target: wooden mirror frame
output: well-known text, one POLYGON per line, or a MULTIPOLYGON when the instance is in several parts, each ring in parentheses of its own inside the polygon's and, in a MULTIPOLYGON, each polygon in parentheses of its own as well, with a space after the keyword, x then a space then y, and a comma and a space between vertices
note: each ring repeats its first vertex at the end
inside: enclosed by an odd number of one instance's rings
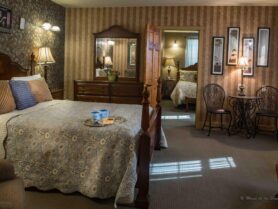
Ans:
POLYGON ((136 69, 135 67, 136 73, 136 77, 134 78, 122 77, 118 77, 118 80, 121 81, 134 81, 138 82, 140 74, 139 75, 140 69, 140 46, 141 48, 140 41, 140 34, 131 32, 129 30, 125 29, 121 26, 117 25, 114 25, 109 28, 103 31, 98 33, 94 33, 94 64, 93 69, 94 67, 93 79, 96 80, 107 80, 107 78, 105 77, 96 77, 96 56, 97 52, 96 41, 97 38, 124 38, 135 39, 137 40, 136 55, 136 69))

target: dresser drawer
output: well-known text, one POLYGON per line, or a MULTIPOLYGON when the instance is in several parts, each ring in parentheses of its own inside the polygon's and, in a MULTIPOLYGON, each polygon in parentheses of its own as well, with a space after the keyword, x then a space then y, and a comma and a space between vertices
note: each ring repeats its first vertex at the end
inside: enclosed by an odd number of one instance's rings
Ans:
POLYGON ((124 104, 142 104, 142 98, 134 97, 111 97, 111 103, 124 104))
POLYGON ((133 97, 142 97, 143 87, 143 85, 141 84, 114 84, 112 85, 111 86, 111 96, 116 96, 133 97))
POLYGON ((77 91, 79 95, 103 95, 108 96, 109 94, 109 86, 107 84, 91 83, 79 83, 77 84, 76 85, 76 91, 77 91))
POLYGON ((78 101, 99 102, 109 103, 132 104, 142 104, 142 99, 143 83, 118 82, 98 81, 86 81, 76 80, 74 83, 74 99, 78 101))
POLYGON ((92 102, 99 102, 108 103, 110 102, 110 98, 107 96, 98 96, 82 95, 77 95, 75 99, 75 100, 79 101, 92 102))

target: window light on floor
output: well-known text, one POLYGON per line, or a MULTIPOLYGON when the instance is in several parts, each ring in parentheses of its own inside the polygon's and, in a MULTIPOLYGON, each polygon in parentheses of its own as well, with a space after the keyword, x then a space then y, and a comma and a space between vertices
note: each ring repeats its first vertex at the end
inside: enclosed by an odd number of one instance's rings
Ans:
POLYGON ((166 120, 180 120, 191 119, 191 116, 189 115, 171 115, 167 116, 161 116, 161 119, 166 120))
MULTIPOLYGON (((177 162, 161 163, 157 163, 151 164, 150 173, 152 177, 151 181, 173 180, 191 178, 202 177, 201 171, 204 169, 204 166, 206 162, 199 160, 195 160, 193 161, 183 161, 177 162), (184 175, 187 174, 189 175, 184 175)), ((236 165, 233 158, 231 157, 222 157, 218 158, 214 158, 208 159, 208 169, 210 170, 223 169, 236 168, 236 165)))

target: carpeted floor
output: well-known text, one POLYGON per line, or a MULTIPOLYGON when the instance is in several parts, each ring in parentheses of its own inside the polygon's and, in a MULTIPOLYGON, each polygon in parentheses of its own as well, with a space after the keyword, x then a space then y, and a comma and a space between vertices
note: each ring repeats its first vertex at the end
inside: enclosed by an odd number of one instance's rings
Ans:
MULTIPOLYGON (((194 127, 194 112, 186 113, 183 108, 174 108, 169 101, 163 101, 163 126, 168 142, 169 148, 155 153, 152 162, 151 173, 150 196, 151 200, 150 209, 271 209, 278 208, 278 201, 271 200, 274 194, 278 192, 278 185, 274 168, 276 162, 278 162, 278 145, 274 135, 263 135, 259 134, 255 139, 247 139, 241 134, 229 137, 222 131, 213 131, 210 137, 206 137, 206 131, 196 130, 194 127)), ((103 201, 90 199, 77 194, 69 195, 64 195, 57 192, 49 193, 42 193, 34 191, 27 191, 27 209, 113 209, 113 199, 103 201)))

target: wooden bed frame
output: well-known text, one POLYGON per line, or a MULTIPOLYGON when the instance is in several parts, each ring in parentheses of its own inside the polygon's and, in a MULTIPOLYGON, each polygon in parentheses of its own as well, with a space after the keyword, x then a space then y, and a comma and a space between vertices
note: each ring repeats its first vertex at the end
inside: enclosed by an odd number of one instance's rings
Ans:
MULTIPOLYGON (((198 63, 195 64, 187 67, 185 68, 180 68, 179 65, 179 61, 177 64, 177 83, 180 79, 180 71, 197 71, 198 69, 198 63)), ((196 98, 189 97, 185 97, 185 101, 186 109, 187 113, 189 110, 189 104, 195 104, 196 106, 196 98)))
MULTIPOLYGON (((149 170, 151 158, 153 150, 160 150, 161 128, 161 117, 160 94, 161 90, 160 79, 158 79, 157 86, 158 91, 157 92, 156 105, 154 109, 150 115, 149 110, 150 105, 149 100, 149 85, 144 86, 142 107, 142 117, 141 121, 142 133, 140 136, 139 144, 137 173, 138 177, 136 188, 138 189, 138 193, 133 204, 126 206, 130 206, 143 209, 148 209, 149 205, 149 199, 148 195, 149 189, 149 177, 150 173, 149 170)), ((0 53, 0 80, 9 80, 15 76, 25 76, 33 74, 33 70, 34 56, 31 56, 31 70, 25 69, 18 64, 11 61, 10 56, 0 53)))

